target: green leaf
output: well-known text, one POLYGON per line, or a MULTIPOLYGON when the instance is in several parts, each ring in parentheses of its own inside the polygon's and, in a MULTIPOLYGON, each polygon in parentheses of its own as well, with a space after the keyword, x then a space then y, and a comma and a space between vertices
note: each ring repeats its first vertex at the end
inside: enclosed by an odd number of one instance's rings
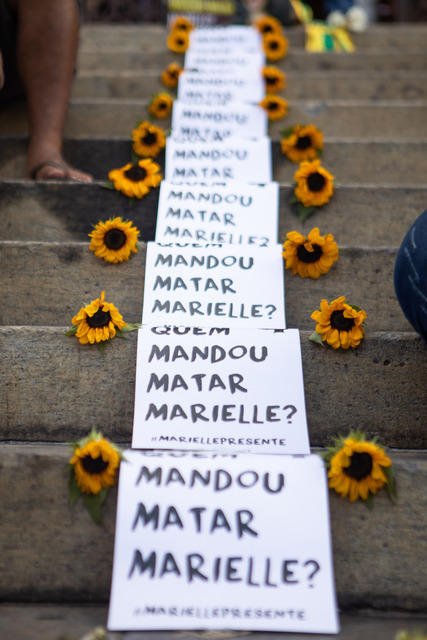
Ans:
POLYGON ((125 340, 126 336, 125 334, 136 330, 140 328, 141 324, 135 323, 127 323, 126 326, 116 332, 116 337, 123 339, 125 340))
POLYGON ((354 309, 356 312, 360 312, 362 309, 362 308, 356 305, 355 305, 348 303, 350 307, 354 309))
POLYGON ((72 465, 70 469, 69 488, 69 500, 71 505, 74 505, 77 501, 81 495, 81 493, 75 479, 74 468, 72 465))
POLYGON ((101 187, 110 190, 115 190, 115 188, 112 182, 108 181, 101 183, 101 187))
POLYGON ((283 139, 283 137, 287 138, 288 137, 293 133, 294 129, 294 127, 290 126, 292 127, 288 127, 280 131, 280 135, 283 139))
POLYGON ((89 513, 93 521, 97 524, 101 524, 102 518, 102 507, 105 500, 107 496, 107 489, 102 489, 99 493, 95 495, 91 494, 83 494, 83 502, 85 507, 89 513))
POLYGON ((387 479, 387 484, 385 488, 389 498, 393 504, 397 504, 397 490, 395 476, 393 467, 381 467, 387 479))
POLYGON ((297 209, 297 213, 299 218, 301 222, 305 222, 307 218, 309 218, 316 211, 317 207, 314 206, 308 207, 305 206, 300 203, 298 203, 297 209))
POLYGON ((321 335, 315 331, 309 336, 309 340, 322 346, 323 347, 325 346, 323 341, 321 335))
POLYGON ((130 162, 133 164, 137 164, 139 162, 140 158, 133 152, 131 154, 130 162))
POLYGON ((75 326, 73 326, 69 328, 65 333, 66 336, 73 336, 75 335, 77 331, 77 327, 75 326))
POLYGON ((371 494, 369 494, 367 498, 364 502, 364 503, 368 509, 372 510, 374 505, 374 496, 371 494))
POLYGON ((140 323, 127 323, 121 330, 122 333, 125 333, 133 331, 138 329, 142 326, 141 325, 140 323))

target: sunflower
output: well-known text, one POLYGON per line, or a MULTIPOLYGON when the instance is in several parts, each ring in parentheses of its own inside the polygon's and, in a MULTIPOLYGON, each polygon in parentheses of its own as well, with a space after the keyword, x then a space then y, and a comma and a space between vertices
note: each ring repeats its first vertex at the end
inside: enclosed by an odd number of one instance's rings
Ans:
POLYGON ((89 437, 76 445, 72 456, 68 462, 73 468, 75 482, 82 493, 96 495, 100 493, 102 489, 106 489, 115 485, 120 459, 120 453, 117 448, 99 434, 92 432, 89 437))
POLYGON ((94 252, 95 256, 101 258, 110 263, 120 263, 128 260, 132 253, 138 253, 137 242, 140 231, 133 226, 131 221, 125 221, 120 217, 116 217, 105 221, 100 221, 95 225, 94 230, 88 235, 91 239, 89 249, 94 252))
POLYGON ((294 190, 296 199, 306 207, 315 206, 321 206, 330 201, 334 191, 334 176, 322 166, 320 160, 316 160, 310 161, 303 161, 294 175, 296 186, 294 190))
POLYGON ((319 278, 321 274, 326 274, 338 259, 339 253, 338 246, 334 238, 333 234, 320 235, 320 229, 315 227, 308 233, 307 237, 296 231, 287 232, 286 239, 283 245, 284 250, 282 254, 286 262, 286 268, 292 270, 292 274, 315 279, 319 278))
POLYGON ((161 92, 154 96, 148 106, 148 112, 154 117, 160 119, 164 119, 168 118, 172 110, 173 100, 172 96, 165 92, 161 92))
POLYGON ((109 340, 115 336, 118 330, 120 331, 127 325, 117 307, 112 303, 105 302, 105 292, 102 291, 100 297, 92 301, 89 305, 82 307, 78 313, 72 319, 72 323, 76 329, 74 334, 78 339, 81 344, 91 344, 104 342, 109 340))
POLYGON ((274 66, 265 66, 262 71, 262 76, 265 83, 266 93, 271 94, 277 93, 286 87, 286 75, 281 70, 274 66))
POLYGON ((269 15, 261 16, 254 20, 253 25, 262 35, 262 36, 266 36, 268 34, 282 34, 282 25, 280 21, 276 18, 269 15))
POLYGON ((268 60, 272 62, 277 61, 285 57, 287 53, 288 49, 288 41, 286 37, 281 34, 271 33, 264 36, 262 44, 264 52, 268 60))
POLYGON ((166 42, 167 48, 171 51, 175 53, 184 53, 188 49, 189 43, 189 35, 186 31, 180 30, 173 30, 168 34, 166 42))
POLYGON ((179 76, 183 70, 182 66, 175 62, 172 62, 165 68, 161 75, 161 81, 166 87, 171 88, 176 88, 178 83, 179 76))
POLYGON ((273 95, 268 95, 260 101, 259 105, 267 112, 269 120, 274 121, 281 119, 287 115, 288 109, 288 102, 283 98, 279 96, 273 95))
POLYGON ((284 136, 281 140, 281 151, 291 162, 298 163, 303 161, 314 160, 323 149, 323 134, 317 127, 311 124, 305 125, 297 124, 285 132, 284 136))
POLYGON ((320 303, 320 309, 315 311, 311 314, 311 318, 316 321, 315 333, 319 336, 322 341, 327 343, 335 349, 341 348, 345 349, 358 347, 364 337, 364 331, 363 324, 367 317, 367 315, 365 311, 346 302, 346 296, 341 296, 329 303, 326 299, 322 299, 320 303))
POLYGON ((132 132, 133 150, 135 154, 141 157, 154 157, 166 146, 166 138, 164 130, 148 121, 142 121, 132 132))
MULTIPOLYGON (((392 464, 390 459, 382 448, 373 441, 367 441, 362 433, 352 433, 346 438, 337 439, 337 446, 329 452, 328 469, 329 486, 343 497, 348 497, 352 503, 360 498, 365 501, 369 498, 370 494, 374 494, 387 485, 393 483, 389 470, 392 464)), ((389 485, 389 495, 395 489, 389 485)))
POLYGON ((162 177, 160 173, 160 166, 152 161, 150 158, 139 160, 136 164, 128 163, 123 167, 116 169, 110 171, 108 175, 109 180, 113 183, 115 189, 130 197, 142 198, 149 193, 150 189, 158 186, 161 181, 162 177))
POLYGON ((196 27, 191 20, 183 16, 177 16, 169 26, 170 31, 177 31, 189 33, 191 31, 196 27))

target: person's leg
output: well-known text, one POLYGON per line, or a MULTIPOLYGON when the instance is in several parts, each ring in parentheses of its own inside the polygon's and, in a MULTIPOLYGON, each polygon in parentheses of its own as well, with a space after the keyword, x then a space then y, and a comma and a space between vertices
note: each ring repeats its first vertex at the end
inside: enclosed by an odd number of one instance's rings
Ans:
POLYGON ((89 182, 92 178, 87 174, 70 167, 64 160, 62 154, 63 132, 74 71, 78 42, 78 7, 75 0, 9 0, 17 15, 17 61, 19 71, 26 94, 30 137, 28 149, 27 164, 29 175, 36 179, 68 178, 89 182))
POLYGON ((10 7, 7 0, 0 0, 0 73, 1 77, 0 88, 0 104, 6 104, 12 100, 23 96, 23 88, 19 78, 16 63, 16 17, 10 7))
POLYGON ((4 74, 3 63, 3 59, 1 51, 0 52, 0 91, 3 87, 4 83, 4 74))
POLYGON ((397 298, 406 317, 418 333, 427 341, 427 210, 421 214, 408 231, 401 245, 396 259, 394 277, 394 281, 397 298))

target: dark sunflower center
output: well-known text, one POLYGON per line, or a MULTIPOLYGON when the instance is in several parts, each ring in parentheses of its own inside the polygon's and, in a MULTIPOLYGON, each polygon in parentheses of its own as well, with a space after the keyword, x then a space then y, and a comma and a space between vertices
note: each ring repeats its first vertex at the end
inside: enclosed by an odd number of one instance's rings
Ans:
POLYGON ((310 147, 312 143, 311 141, 311 137, 309 136, 299 136, 297 140, 295 147, 300 150, 304 150, 310 147))
POLYGON ((299 245, 297 249, 297 255, 299 260, 306 263, 314 263, 322 256, 323 252, 322 248, 316 244, 312 244, 313 251, 308 251, 303 245, 299 245))
POLYGON ((365 478, 371 473, 373 466, 372 458, 370 454, 366 452, 354 452, 351 457, 349 466, 343 469, 344 473, 348 476, 358 481, 359 481, 365 478))
POLYGON ((167 103, 164 101, 159 101, 157 105, 158 110, 166 110, 168 107, 167 103))
POLYGON ((348 318, 344 317, 344 313, 343 310, 336 310, 331 313, 330 320, 331 327, 340 331, 350 331, 355 325, 353 318, 348 318))
POLYGON ((273 76, 266 76, 265 80, 267 85, 275 85, 277 82, 277 78, 273 76))
POLYGON ((133 165, 131 168, 124 172, 125 177, 131 181, 133 182, 137 182, 141 181, 145 179, 147 175, 147 171, 143 168, 138 165, 133 165))
POLYGON ((276 102, 269 102, 267 106, 267 109, 270 111, 274 111, 278 109, 279 107, 278 103, 276 102))
POLYGON ((178 76, 178 71, 176 70, 169 70, 169 72, 168 72, 170 77, 175 80, 178 76))
POLYGON ((279 43, 275 40, 269 43, 269 48, 272 50, 277 50, 279 47, 279 43))
POLYGON ((104 311, 100 309, 92 316, 88 316, 86 319, 87 324, 92 328, 101 328, 107 326, 111 320, 111 316, 109 311, 104 311))
POLYGON ((178 37, 176 40, 176 42, 179 46, 183 46, 185 42, 184 39, 178 37))
POLYGON ((113 250, 119 250, 125 245, 126 241, 126 235, 121 229, 113 228, 106 232, 104 236, 104 242, 108 249, 113 250))
POLYGON ((103 460, 101 456, 94 458, 90 455, 86 455, 81 461, 81 463, 85 471, 89 474, 99 474, 103 472, 108 467, 108 463, 103 460))
POLYGON ((141 136, 141 141, 143 144, 150 145, 154 145, 157 141, 157 136, 155 133, 151 132, 147 132, 142 138, 141 136))
POLYGON ((272 26, 268 24, 267 24, 262 27, 262 32, 263 34, 272 33, 274 30, 272 26))
POLYGON ((314 192, 318 192, 322 190, 324 186, 326 181, 323 175, 317 172, 313 172, 315 173, 310 174, 307 179, 307 183, 310 190, 310 191, 314 192))

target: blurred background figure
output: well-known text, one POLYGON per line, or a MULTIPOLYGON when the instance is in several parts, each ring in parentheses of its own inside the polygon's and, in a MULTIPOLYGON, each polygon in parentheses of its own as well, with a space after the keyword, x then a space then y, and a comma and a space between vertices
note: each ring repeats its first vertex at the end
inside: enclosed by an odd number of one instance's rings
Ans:
POLYGON ((403 240, 396 259, 394 277, 394 281, 397 298, 406 317, 417 332, 427 341, 427 210, 425 210, 411 226, 403 240))
MULTIPOLYGON (((168 9, 168 0, 83 0, 83 6, 85 19, 93 21, 126 22, 154 22, 165 23, 168 9)), ((427 0, 356 0, 355 4, 363 8, 366 12, 370 22, 383 21, 427 21, 427 0)), ((289 0, 235 0, 236 10, 236 22, 246 21, 246 17, 252 13, 266 12, 276 17, 285 25, 294 24, 294 19, 289 0)), ((323 0, 304 0, 311 7, 316 20, 325 20, 328 11, 323 0)))

